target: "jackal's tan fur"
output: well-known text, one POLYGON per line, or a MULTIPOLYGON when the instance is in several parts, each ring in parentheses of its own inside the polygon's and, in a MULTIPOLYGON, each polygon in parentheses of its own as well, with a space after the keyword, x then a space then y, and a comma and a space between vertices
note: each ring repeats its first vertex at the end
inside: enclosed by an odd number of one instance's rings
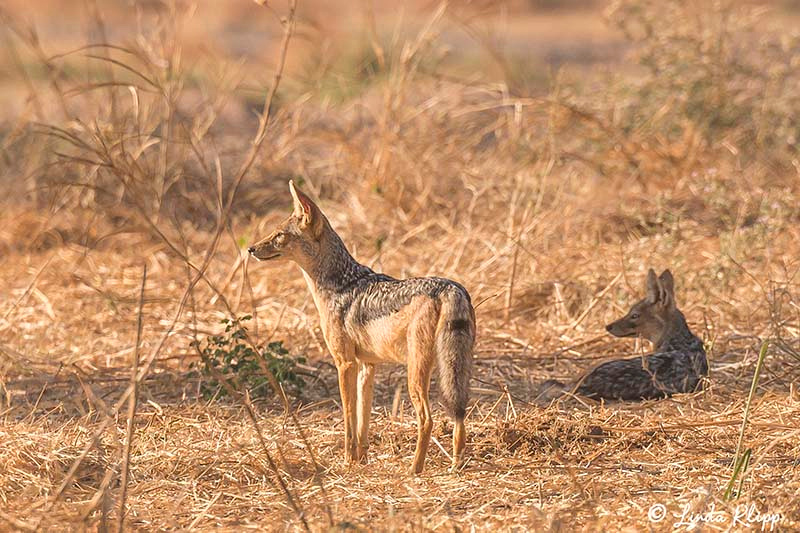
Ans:
POLYGON ((433 425, 429 399, 429 388, 432 371, 437 365, 443 402, 454 417, 453 446, 453 466, 457 467, 463 460, 466 438, 464 420, 468 398, 475 330, 475 316, 468 292, 457 283, 443 278, 417 278, 398 280, 375 272, 354 260, 319 208, 290 181, 290 189, 294 202, 294 212, 273 233, 250 248, 250 253, 260 260, 291 259, 300 266, 318 310, 324 338, 337 366, 344 419, 346 458, 351 461, 366 460, 375 363, 394 362, 407 365, 409 394, 417 414, 418 435, 412 472, 422 472, 433 425))

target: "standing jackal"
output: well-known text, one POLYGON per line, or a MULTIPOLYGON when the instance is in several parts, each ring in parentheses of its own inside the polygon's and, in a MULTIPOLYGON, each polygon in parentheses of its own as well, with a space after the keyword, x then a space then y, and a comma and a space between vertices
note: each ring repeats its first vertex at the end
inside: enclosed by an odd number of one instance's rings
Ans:
POLYGON ((345 452, 348 461, 365 461, 368 447, 368 432, 373 390, 374 364, 380 362, 404 363, 408 368, 408 387, 411 400, 417 414, 418 434, 412 472, 422 472, 433 425, 429 400, 429 386, 433 368, 438 365, 440 386, 443 402, 455 421, 453 433, 453 466, 458 467, 462 462, 466 441, 465 418, 476 328, 474 312, 468 292, 455 281, 434 277, 399 280, 373 271, 355 260, 320 209, 290 181, 289 186, 294 202, 294 212, 267 237, 248 249, 258 260, 290 259, 301 268, 319 313, 322 332, 337 368, 344 416, 345 452))
POLYGON ((645 298, 635 304, 625 316, 605 327, 607 331, 616 337, 632 337, 640 335, 653 343, 655 347, 654 352, 645 356, 608 361, 599 365, 571 384, 565 385, 553 380, 543 383, 539 397, 540 401, 553 399, 568 391, 596 399, 633 400, 664 398, 676 393, 695 391, 708 370, 706 355, 702 341, 690 331, 683 314, 677 308, 675 303, 673 275, 666 269, 658 278, 651 268, 647 276, 645 298))

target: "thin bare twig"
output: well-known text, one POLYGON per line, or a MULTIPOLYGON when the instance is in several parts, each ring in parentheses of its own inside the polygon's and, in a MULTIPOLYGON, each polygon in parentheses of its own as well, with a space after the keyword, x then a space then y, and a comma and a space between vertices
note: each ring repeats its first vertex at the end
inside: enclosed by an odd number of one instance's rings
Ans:
POLYGON ((132 392, 128 404, 128 413, 126 437, 124 446, 121 473, 121 490, 117 522, 117 531, 121 533, 123 529, 126 512, 125 504, 127 495, 128 481, 130 465, 130 455, 138 396, 138 384, 137 379, 140 348, 143 324, 143 311, 145 290, 147 275, 147 267, 146 262, 143 268, 138 311, 136 339, 131 374, 131 382, 132 392))

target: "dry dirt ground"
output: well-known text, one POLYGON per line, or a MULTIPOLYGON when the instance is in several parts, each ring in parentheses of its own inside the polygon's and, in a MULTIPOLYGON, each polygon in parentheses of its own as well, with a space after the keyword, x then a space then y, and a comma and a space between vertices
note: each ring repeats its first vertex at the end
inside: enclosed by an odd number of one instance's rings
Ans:
MULTIPOLYGON (((273 74, 280 24, 250 1, 209 15, 209 2, 200 2, 182 38, 194 72, 183 87, 157 82, 175 92, 174 106, 149 102, 142 89, 135 107, 125 86, 115 112, 101 98, 69 101, 63 118, 56 95, 87 80, 67 68, 54 77, 36 68, 36 47, 10 30, 5 77, 0 230, 0 530, 94 530, 117 525, 129 414, 124 400, 135 355, 144 370, 132 423, 125 528, 142 530, 683 531, 693 519, 709 531, 800 530, 800 224, 796 141, 775 118, 798 101, 774 79, 711 69, 724 91, 712 92, 710 108, 737 111, 713 121, 684 104, 697 96, 652 79, 625 54, 632 45, 603 22, 600 2, 571 2, 567 11, 543 2, 516 2, 494 25, 474 26, 459 4, 436 20, 436 5, 414 3, 403 20, 387 3, 376 3, 377 29, 391 59, 374 78, 341 64, 312 80, 305 54, 347 55, 349 23, 369 38, 368 24, 335 12, 323 31, 313 22, 328 15, 301 2, 303 20, 262 152, 243 181, 226 226, 215 234, 223 197, 255 131, 254 115, 273 74), (385 366, 378 371, 368 464, 346 465, 336 375, 322 338, 313 302, 296 266, 250 262, 243 249, 289 212, 288 178, 301 179, 359 260, 394 277, 440 274, 461 281, 473 295, 479 328, 468 427, 468 460, 461 472, 448 473, 451 425, 439 406, 425 473, 408 475, 416 432, 402 367, 385 366), (604 359, 646 352, 647 342, 609 337, 603 328, 640 297, 648 267, 673 270, 678 304, 709 349, 710 374, 703 390, 661 401, 604 404, 577 398, 536 406, 537 384, 546 379, 568 379, 604 359), (274 396, 207 398, 192 342, 223 331, 222 318, 246 315, 256 345, 279 339, 300 364, 305 386, 283 405, 274 396), (222 62, 242 56, 264 70, 250 69, 215 115, 206 137, 186 135, 215 101, 204 83, 219 74, 197 57, 222 62), (408 46, 442 43, 457 57, 440 72, 439 47, 418 63, 401 60, 405 36, 391 37, 393 27, 409 28, 408 46), (158 196, 140 183, 137 165, 178 185, 158 196), (57 125, 86 143, 79 147, 37 137, 43 125, 57 125), (492 33, 505 30, 510 62, 490 62, 492 33), (744 474, 731 468, 740 438, 751 459, 744 474), (641 85, 605 85, 608 72, 632 76, 641 85), (747 401, 763 341, 768 342, 757 388, 747 401), (533 75, 516 62, 526 54, 549 75, 533 75), (639 105, 648 119, 631 128, 623 119, 639 105), (141 341, 137 344, 140 290, 146 265, 141 341), (114 136, 146 129, 158 143, 114 136), (111 170, 128 172, 117 190, 111 170), (330 48, 318 47, 322 31, 330 35, 330 48), (107 158, 89 167, 78 157, 107 158), (429 20, 439 33, 424 34, 429 20)), ((37 21, 50 55, 86 44, 85 34, 60 27, 47 8, 35 13, 17 0, 2 9, 4 25, 24 14, 37 21)), ((136 39, 122 10, 104 12, 109 41, 136 39)), ((679 48, 664 68, 695 60, 679 48)), ((789 28, 795 12, 766 15, 789 28)), ((680 46, 683 37, 670 34, 661 47, 680 46)))
MULTIPOLYGON (((678 264, 678 295, 693 327, 711 343, 711 376, 706 391, 657 402, 603 405, 573 400, 543 408, 531 404, 537 381, 570 375, 602 358, 635 350, 632 342, 603 336, 602 325, 638 296, 644 273, 639 264, 667 264, 651 251, 667 245, 670 254, 713 246, 714 237, 674 245, 651 241, 625 248, 631 287, 620 284, 593 306, 592 295, 605 290, 619 254, 615 245, 585 252, 583 276, 569 282, 586 286, 587 297, 570 297, 577 307, 571 312, 555 294, 555 281, 525 305, 551 309, 552 317, 503 320, 503 306, 489 301, 478 307, 479 338, 470 422, 469 460, 462 473, 448 474, 449 427, 439 408, 427 471, 417 478, 407 474, 415 436, 413 413, 405 397, 403 368, 385 367, 378 373, 369 465, 348 466, 342 462, 341 418, 334 372, 322 346, 313 306, 294 267, 250 265, 253 303, 261 335, 285 340, 293 353, 306 355, 313 378, 293 405, 295 418, 288 418, 274 401, 256 402, 258 425, 299 510, 314 530, 332 524, 375 529, 527 528, 542 529, 662 527, 646 518, 651 506, 662 503, 670 513, 717 511, 723 517, 734 517, 737 505, 754 505, 763 513, 783 512, 782 531, 798 527, 800 399, 796 386, 797 362, 777 346, 769 350, 744 440, 754 454, 740 501, 722 501, 763 328, 761 290, 743 273, 730 285, 678 264), (701 278, 718 291, 704 303, 699 302, 701 278)), ((163 250, 139 241, 121 240, 103 251, 58 244, 42 252, 4 255, 1 289, 6 296, 2 332, 8 401, 3 412, 2 518, 21 528, 41 519, 44 528, 82 524, 97 526, 106 494, 112 509, 120 488, 113 478, 104 492, 103 478, 118 467, 126 417, 119 414, 109 428, 96 434, 108 408, 125 388, 135 337, 136 304, 142 263, 150 264, 142 352, 149 355, 169 324, 186 280, 186 270, 172 268, 163 250), (72 464, 91 442, 95 442, 57 504, 50 501, 72 464)), ((266 463, 253 425, 235 401, 206 403, 198 393, 198 377, 186 368, 197 357, 188 346, 195 332, 218 332, 221 313, 210 310, 182 315, 142 389, 132 445, 128 525, 149 529, 199 527, 295 529, 300 523, 266 463)), ((400 253, 385 258, 385 271, 397 273, 404 261, 400 253)), ((570 254, 550 256, 548 262, 580 261, 570 254)), ((227 268, 222 263, 209 277, 224 280, 227 268)), ((214 293, 198 288, 196 301, 207 301, 214 293)), ((480 286, 471 276, 461 276, 469 288, 480 286)), ((434 256, 448 251, 443 243, 434 246, 434 256)), ((228 291, 237 298, 237 281, 228 291)), ((478 289, 477 302, 489 293, 478 289)))

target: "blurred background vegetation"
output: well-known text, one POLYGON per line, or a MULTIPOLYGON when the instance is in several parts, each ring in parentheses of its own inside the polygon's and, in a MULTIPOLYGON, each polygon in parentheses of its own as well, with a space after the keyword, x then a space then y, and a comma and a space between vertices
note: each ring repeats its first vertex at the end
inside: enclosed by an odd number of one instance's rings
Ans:
MULTIPOLYGON (((767 398, 748 435, 759 468, 746 485, 747 496, 790 513, 797 493, 797 371, 800 360, 800 210, 800 1, 550 0, 469 1, 299 0, 295 18, 284 1, 206 0, 5 0, 0 9, 0 410, 10 438, 0 438, 0 497, 22 530, 31 524, 97 526, 106 516, 120 462, 119 400, 139 351, 144 371, 136 434, 130 506, 140 527, 189 529, 198 523, 237 527, 244 520, 333 525, 333 518, 385 528, 450 526, 617 529, 635 520, 642 530, 652 494, 668 493, 672 507, 696 501, 698 487, 725 487, 735 435, 723 422, 739 413, 762 341, 770 340, 759 391, 767 398), (382 368, 377 379, 374 447, 381 461, 357 472, 341 466, 335 377, 305 284, 293 267, 251 264, 245 248, 290 212, 289 178, 316 199, 359 261, 398 277, 439 274, 463 282, 476 302, 479 328, 474 393, 474 467, 455 479, 443 504, 439 483, 385 486, 399 476, 414 433, 402 399, 403 372, 382 368), (639 295, 644 274, 649 267, 674 271, 678 304, 711 350, 711 381, 705 392, 658 406, 581 406, 569 411, 535 410, 526 404, 542 379, 572 377, 603 358, 645 350, 607 337, 602 329, 639 295), (256 412, 244 392, 273 385, 266 367, 287 385, 288 404, 260 398, 256 412), (238 397, 212 405, 226 376, 236 377, 238 397), (688 453, 693 459, 653 467, 653 461, 688 453), (264 449, 278 454, 280 468, 264 464, 264 449), (243 315, 253 316, 246 329, 230 325, 243 315), (293 28, 282 68, 284 31, 293 28), (140 301, 143 264, 149 271, 140 301)), ((433 446, 432 471, 448 462, 433 446)))

